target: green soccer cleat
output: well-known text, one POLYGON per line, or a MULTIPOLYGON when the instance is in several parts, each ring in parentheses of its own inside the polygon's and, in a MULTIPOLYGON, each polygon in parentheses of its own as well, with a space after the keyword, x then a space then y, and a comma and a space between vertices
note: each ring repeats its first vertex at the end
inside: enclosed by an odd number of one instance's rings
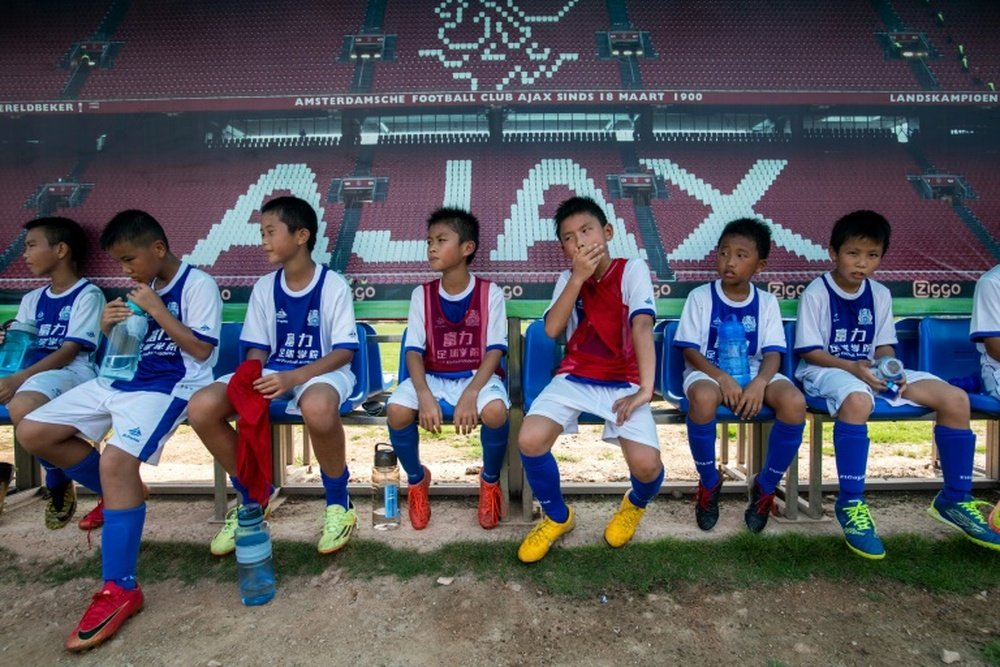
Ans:
POLYGON ((77 506, 77 499, 74 481, 67 481, 66 483, 57 487, 45 490, 47 500, 44 512, 45 525, 49 529, 54 530, 63 528, 71 521, 77 506))
POLYGON ((357 525, 357 517, 353 502, 347 510, 342 505, 330 505, 326 507, 324 515, 323 530, 318 546, 319 553, 326 555, 334 553, 342 549, 349 541, 357 525))
POLYGON ((996 532, 986 520, 990 505, 986 502, 972 498, 962 501, 954 501, 944 498, 943 494, 939 492, 928 509, 928 513, 934 518, 962 532, 967 539, 980 546, 995 550, 1000 550, 1000 533, 996 532))
POLYGON ((886 554, 883 544, 878 535, 867 503, 860 499, 854 499, 842 504, 838 500, 835 506, 835 515, 842 527, 847 545, 854 553, 871 560, 882 560, 886 554))

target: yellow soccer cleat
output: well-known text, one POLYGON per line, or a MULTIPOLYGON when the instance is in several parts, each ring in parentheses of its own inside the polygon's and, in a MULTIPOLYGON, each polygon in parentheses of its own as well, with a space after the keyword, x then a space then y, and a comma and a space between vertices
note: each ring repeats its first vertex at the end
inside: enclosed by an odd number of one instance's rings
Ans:
POLYGON ((626 493, 618 509, 609 522, 604 533, 604 538, 608 545, 614 548, 619 548, 623 546, 632 538, 645 511, 645 508, 639 508, 632 504, 626 493))
POLYGON ((540 561, 548 552, 551 546, 557 539, 573 530, 575 526, 574 510, 570 506, 567 520, 562 523, 555 522, 546 516, 539 523, 535 525, 522 542, 517 553, 519 560, 524 563, 534 563, 540 561))

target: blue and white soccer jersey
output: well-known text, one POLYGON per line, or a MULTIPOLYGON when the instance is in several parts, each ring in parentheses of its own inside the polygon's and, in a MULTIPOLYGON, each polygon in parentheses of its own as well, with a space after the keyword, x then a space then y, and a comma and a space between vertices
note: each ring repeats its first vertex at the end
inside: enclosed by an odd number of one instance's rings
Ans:
MULTIPOLYGON (((613 383, 601 383, 560 373, 547 385, 533 402, 528 414, 545 417, 561 425, 565 434, 577 433, 579 415, 586 411, 606 421, 601 439, 617 444, 621 438, 659 449, 659 442, 651 409, 648 403, 636 408, 626 422, 620 426, 616 425, 617 417, 611 408, 616 400, 633 395, 640 387, 627 382, 613 383)), ((655 304, 648 266, 642 259, 629 259, 622 275, 622 303, 626 305, 630 322, 636 315, 647 314, 655 319, 655 304)), ((567 323, 566 338, 570 338, 585 315, 579 299, 567 323)), ((558 278, 547 313, 568 284, 571 272, 566 269, 558 278)))
MULTIPOLYGON (((718 330, 720 324, 734 314, 742 324, 749 344, 748 351, 751 377, 756 377, 765 353, 772 352, 784 354, 788 351, 777 299, 770 293, 762 291, 751 285, 750 293, 745 300, 737 302, 730 299, 723 291, 720 279, 696 288, 690 292, 684 305, 675 338, 675 347, 696 349, 712 363, 716 363, 718 330)), ((685 364, 683 389, 685 393, 694 382, 701 380, 715 382, 709 375, 685 364)), ((777 372, 770 381, 789 380, 777 372)))
POLYGON ((981 355, 982 377, 984 391, 1000 399, 1000 360, 995 359, 989 355, 983 342, 984 338, 1000 337, 1000 264, 987 272, 978 280, 975 288, 970 328, 970 339, 975 342, 981 355))
MULTIPOLYGON (((847 293, 836 285, 831 274, 826 273, 813 280, 804 291, 799 301, 798 320, 794 349, 800 354, 819 349, 826 349, 831 355, 844 359, 873 361, 876 348, 882 346, 894 346, 898 343, 894 327, 890 292, 885 286, 868 278, 856 294, 847 293)), ((808 395, 825 397, 829 413, 835 415, 848 395, 856 392, 867 393, 873 400, 877 397, 870 386, 846 370, 809 364, 802 359, 795 372, 808 395)), ((925 380, 939 379, 935 375, 919 371, 905 370, 908 385, 925 380)), ((891 400, 878 394, 877 398, 894 406, 918 404, 901 396, 891 400)))
MULTIPOLYGON (((508 345, 505 300, 502 288, 495 283, 490 283, 488 303, 486 351, 499 350, 506 354, 508 345)), ((423 355, 426 348, 426 319, 424 297, 424 286, 415 287, 411 295, 406 334, 405 352, 413 351, 423 355)), ((428 372, 425 376, 428 387, 435 399, 455 406, 475 373, 470 371, 462 377, 443 376, 428 372)), ((472 275, 467 288, 457 295, 448 294, 441 286, 438 293, 445 315, 451 322, 458 322, 463 319, 469 306, 477 279, 472 275)), ((487 404, 494 400, 501 400, 508 409, 510 402, 506 388, 500 378, 494 373, 477 395, 477 412, 481 413, 487 404)), ((414 410, 419 409, 419 401, 412 381, 408 378, 399 384, 389 397, 388 402, 414 410)))
POLYGON ((96 376, 94 357, 100 338, 100 319, 105 303, 105 297, 97 286, 82 278, 71 287, 58 295, 52 293, 51 286, 35 289, 22 298, 15 319, 20 322, 32 322, 36 325, 38 334, 36 345, 25 361, 24 368, 34 364, 61 348, 65 342, 75 342, 81 347, 78 353, 65 367, 37 373, 29 378, 19 387, 18 392, 29 391, 41 393, 51 399, 96 376))
MULTIPOLYGON (((351 291, 343 277, 326 267, 317 265, 310 283, 300 291, 289 289, 283 269, 259 278, 252 291, 241 335, 241 346, 264 350, 269 355, 263 370, 264 374, 292 370, 316 361, 337 349, 347 349, 357 352, 359 348, 351 291)), ((353 394, 356 379, 348 364, 331 372, 320 374, 293 388, 286 412, 299 415, 298 401, 304 391, 315 384, 326 384, 335 389, 342 401, 353 394)), ((219 378, 218 382, 228 383, 231 374, 219 378)))
POLYGON ((173 279, 164 288, 154 287, 169 312, 189 328, 197 338, 217 347, 204 362, 197 359, 181 349, 151 317, 136 373, 132 380, 115 380, 109 383, 100 378, 82 384, 35 410, 27 417, 33 421, 72 426, 87 439, 98 442, 110 428, 108 443, 152 465, 158 462, 164 443, 186 416, 188 400, 195 391, 211 382, 221 327, 222 301, 214 278, 200 270, 182 263, 173 279))

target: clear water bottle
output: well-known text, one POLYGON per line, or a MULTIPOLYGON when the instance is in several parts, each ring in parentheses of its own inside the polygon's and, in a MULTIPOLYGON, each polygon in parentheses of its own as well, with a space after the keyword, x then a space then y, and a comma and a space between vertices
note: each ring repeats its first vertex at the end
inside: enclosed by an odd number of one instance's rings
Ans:
POLYGON ((748 351, 749 343, 746 338, 744 327, 733 313, 718 326, 717 349, 717 360, 719 368, 735 379, 742 388, 750 382, 750 372, 748 351))
POLYGON ((35 347, 37 336, 37 328, 34 322, 13 322, 6 330, 4 341, 0 348, 0 376, 6 376, 15 373, 21 369, 27 353, 35 347))
POLYGON ((235 551, 239 581, 240 594, 243 603, 248 606, 263 605, 275 596, 275 577, 272 559, 272 544, 268 524, 263 517, 263 509, 259 504, 250 503, 240 507, 238 511, 238 524, 235 534, 235 551))
POLYGON ((132 311, 132 315, 114 326, 109 334, 105 353, 100 367, 99 376, 109 380, 131 380, 135 375, 139 362, 142 345, 146 335, 148 324, 145 312, 137 305, 127 300, 127 304, 132 311))
POLYGON ((899 385, 904 380, 905 374, 904 364, 897 358, 888 356, 884 356, 875 360, 874 365, 874 375, 886 383, 887 389, 881 394, 893 400, 899 396, 899 385))
POLYGON ((376 443, 372 476, 373 500, 373 527, 377 530, 391 530, 400 527, 399 495, 400 473, 397 464, 397 459, 394 451, 389 443, 376 443))

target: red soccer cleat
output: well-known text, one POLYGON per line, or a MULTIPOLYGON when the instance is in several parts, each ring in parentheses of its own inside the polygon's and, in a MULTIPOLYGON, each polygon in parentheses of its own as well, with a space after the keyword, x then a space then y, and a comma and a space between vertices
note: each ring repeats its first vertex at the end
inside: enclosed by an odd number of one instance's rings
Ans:
POLYGON ((490 483, 480 478, 480 490, 478 506, 478 519, 481 526, 485 529, 491 529, 496 527, 501 518, 506 517, 506 509, 499 482, 490 483))
POLYGON ((431 514, 431 509, 429 503, 429 488, 431 481, 431 473, 427 467, 423 465, 424 476, 420 483, 409 486, 407 498, 408 512, 411 525, 415 530, 422 530, 428 525, 431 514))
POLYGON ((126 589, 109 580, 99 592, 94 595, 91 603, 73 632, 67 639, 65 646, 67 650, 74 652, 85 651, 102 643, 114 635, 127 619, 139 612, 143 608, 144 596, 138 584, 135 589, 126 589))

